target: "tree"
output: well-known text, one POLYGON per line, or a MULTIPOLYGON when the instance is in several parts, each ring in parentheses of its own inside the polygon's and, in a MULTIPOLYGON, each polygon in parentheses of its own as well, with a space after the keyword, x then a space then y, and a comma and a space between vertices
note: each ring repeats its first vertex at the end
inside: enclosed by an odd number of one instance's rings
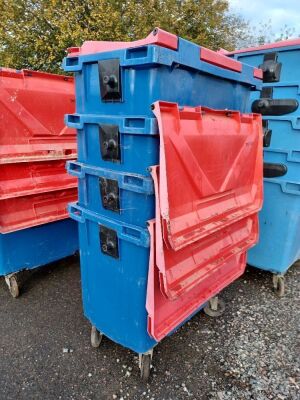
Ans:
POLYGON ((273 28, 271 19, 259 22, 258 23, 249 27, 248 33, 241 38, 237 41, 237 48, 242 48, 259 46, 265 44, 290 39, 294 37, 300 37, 300 35, 296 33, 296 29, 292 27, 285 25, 276 33, 274 33, 274 28, 273 28))
POLYGON ((240 40, 247 37, 247 25, 242 18, 229 12, 228 0, 117 0, 0 0, 0 65, 15 68, 29 68, 61 73, 60 64, 68 47, 80 46, 84 40, 133 40, 143 38, 156 26, 213 49, 222 47, 232 51, 240 40))

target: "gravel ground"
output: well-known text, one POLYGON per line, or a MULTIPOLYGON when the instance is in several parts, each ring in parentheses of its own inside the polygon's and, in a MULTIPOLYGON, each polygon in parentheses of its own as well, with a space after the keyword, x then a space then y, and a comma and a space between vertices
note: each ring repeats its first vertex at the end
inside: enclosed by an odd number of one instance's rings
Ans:
POLYGON ((154 352, 152 377, 148 384, 140 383, 137 357, 131 352, 105 339, 99 349, 92 349, 89 344, 90 326, 82 315, 79 266, 77 260, 73 258, 36 271, 25 283, 22 296, 17 300, 10 298, 3 280, 0 281, 0 400, 59 399, 67 400, 102 399, 144 399, 155 400, 200 399, 232 400, 299 399, 299 323, 299 281, 300 269, 294 266, 286 276, 287 292, 284 298, 278 299, 271 290, 271 274, 249 268, 243 277, 234 283, 223 292, 222 297, 226 302, 226 312, 216 320, 200 313, 173 335, 161 342, 154 352))

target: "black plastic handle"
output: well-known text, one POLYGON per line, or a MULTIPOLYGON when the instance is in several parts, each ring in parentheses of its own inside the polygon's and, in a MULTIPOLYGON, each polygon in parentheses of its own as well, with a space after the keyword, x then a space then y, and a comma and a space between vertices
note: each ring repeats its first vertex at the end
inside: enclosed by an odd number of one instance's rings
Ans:
POLYGON ((286 165, 282 164, 270 163, 264 163, 263 172, 264 179, 265 178, 273 178, 283 176, 287 173, 288 170, 286 165))
POLYGON ((299 104, 297 100, 293 99, 278 99, 263 98, 256 100, 252 103, 252 112, 259 113, 263 115, 278 116, 294 112, 298 108, 299 104))

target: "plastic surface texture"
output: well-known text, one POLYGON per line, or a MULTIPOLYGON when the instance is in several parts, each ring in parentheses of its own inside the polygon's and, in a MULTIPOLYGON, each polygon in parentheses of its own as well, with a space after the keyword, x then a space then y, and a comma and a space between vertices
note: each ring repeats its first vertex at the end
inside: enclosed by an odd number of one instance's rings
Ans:
POLYGON ((277 55, 276 62, 281 64, 280 76, 278 82, 281 84, 299 84, 300 78, 300 72, 298 67, 300 50, 300 43, 299 38, 295 40, 291 40, 270 44, 255 48, 244 49, 241 51, 231 53, 227 53, 227 55, 243 63, 246 63, 252 66, 257 67, 264 64, 264 59, 266 55, 274 53, 277 55))
MULTIPOLYGON (((272 133, 269 144, 264 150, 265 173, 264 186, 264 205, 259 216, 260 228, 260 239, 257 245, 249 251, 248 263, 259 268, 278 274, 284 274, 292 264, 300 258, 300 196, 300 129, 299 106, 294 111, 280 115, 272 115, 266 114, 263 118, 272 133), (273 168, 266 171, 266 165, 273 168)), ((244 49, 228 56, 253 66, 264 65, 265 71, 264 75, 265 79, 262 100, 266 97, 278 100, 292 99, 299 104, 300 94, 300 74, 299 70, 300 40, 296 39, 266 45, 256 48, 244 49), (270 82, 273 78, 274 82, 270 82)), ((257 95, 253 93, 251 97, 251 105, 254 100, 259 101, 257 95)))
POLYGON ((66 116, 66 122, 69 127, 77 129, 78 153, 78 162, 85 163, 97 167, 110 169, 115 171, 135 173, 143 175, 150 175, 149 166, 158 164, 159 160, 159 140, 157 123, 155 118, 146 118, 134 115, 126 117, 74 114, 66 116), (116 153, 114 149, 110 152, 103 154, 102 147, 102 133, 108 127, 118 133, 118 138, 117 145, 119 150, 117 160, 112 156, 116 153))
MULTIPOLYGON (((264 195, 266 200, 259 215, 260 231, 260 239, 257 245, 248 252, 248 263, 253 266, 279 274, 284 274, 292 264, 300 258, 300 246, 299 242, 300 232, 300 183, 286 182, 276 178, 272 179, 265 179, 264 184, 264 195)), ((297 173, 300 174, 300 169, 297 173)))
POLYGON ((8 274, 18 272, 27 269, 33 269, 42 266, 60 259, 74 254, 78 249, 78 231, 77 224, 69 218, 64 220, 42 225, 35 227, 21 230, 6 234, 0 234, 0 275, 4 276, 8 274))
POLYGON ((272 50, 276 49, 281 50, 285 50, 285 48, 295 47, 296 49, 300 47, 300 39, 289 39, 291 40, 286 40, 268 44, 263 45, 255 47, 245 48, 232 52, 226 52, 227 55, 236 54, 246 53, 251 52, 251 53, 255 52, 259 52, 267 50, 272 50))
POLYGON ((209 107, 221 109, 227 108, 236 110, 245 111, 249 97, 250 89, 261 88, 261 80, 254 76, 254 68, 247 65, 231 61, 224 56, 215 53, 213 58, 207 55, 208 50, 178 37, 178 45, 176 50, 158 45, 148 44, 136 47, 134 42, 130 48, 120 48, 118 42, 113 42, 109 45, 102 46, 95 43, 95 48, 89 43, 90 54, 71 53, 65 59, 63 64, 65 71, 75 72, 76 94, 76 110, 79 114, 130 115, 135 115, 152 117, 151 104, 158 100, 172 101, 181 104, 193 106, 201 104, 209 107), (233 69, 232 64, 239 66, 233 69), (223 96, 218 96, 221 91, 223 96))
POLYGON ((157 102, 155 106, 155 114, 158 120, 161 140, 160 153, 160 170, 159 191, 161 212, 163 221, 164 238, 175 251, 237 221, 258 212, 262 204, 262 124, 260 115, 250 114, 244 115, 237 112, 212 110, 200 107, 179 109, 175 103, 157 102))
POLYGON ((74 112, 75 107, 74 88, 73 78, 33 71, 24 70, 0 69, 0 112, 2 116, 0 120, 0 163, 5 163, 46 159, 48 160, 72 158, 76 157, 76 141, 74 132, 64 126, 64 114, 74 112))
POLYGON ((149 260, 149 235, 146 229, 122 223, 106 218, 75 205, 69 207, 70 216, 79 222, 79 232, 81 267, 84 315, 106 336, 114 341, 139 353, 145 352, 153 348, 156 342, 147 332, 147 313, 145 305, 146 301, 147 279, 149 260), (100 235, 100 229, 101 225, 116 232, 118 243, 118 258, 103 253, 100 235))
POLYGON ((56 190, 73 188, 77 187, 76 179, 66 173, 65 162, 64 160, 48 162, 50 161, 8 164, 0 164, 0 200, 11 198, 46 192, 51 192, 56 190))
POLYGON ((272 134, 269 147, 276 149, 300 151, 300 117, 288 117, 290 116, 274 117, 267 116, 262 118, 268 122, 268 127, 272 132, 272 134))
MULTIPOLYGON (((183 249, 175 251, 167 247, 163 239, 163 232, 161 224, 161 213, 159 201, 159 196, 156 195, 156 219, 149 222, 150 242, 150 251, 146 305, 148 313, 148 332, 158 341, 171 333, 202 308, 209 299, 217 294, 226 286, 243 274, 246 264, 246 255, 244 251, 257 241, 257 215, 248 218, 246 224, 242 221, 238 221, 239 228, 224 229, 216 234, 211 235, 183 249), (236 235, 240 238, 237 247, 232 247, 236 235), (162 270, 162 262, 165 268, 162 270), (173 285, 169 284, 172 279, 173 285), (244 238, 245 242, 242 244, 244 238)), ((154 167, 152 173, 155 183, 156 194, 159 186, 159 178, 158 167, 154 167)))
POLYGON ((79 205, 106 217, 147 228, 147 221, 154 217, 154 191, 152 178, 130 173, 118 172, 112 170, 94 167, 75 162, 68 162, 67 168, 70 175, 78 176, 78 187, 79 205))
POLYGON ((215 273, 211 273, 208 268, 203 270, 202 281, 187 293, 174 300, 167 299, 162 292, 160 286, 159 271, 155 263, 156 258, 155 253, 155 221, 149 222, 149 228, 151 240, 151 250, 149 266, 147 292, 147 301, 146 305, 148 314, 148 333, 158 341, 161 340, 172 332, 189 319, 205 305, 207 299, 215 295, 227 284, 240 276, 244 271, 246 263, 246 254, 231 255, 230 259, 223 263, 222 268, 215 269, 215 273), (226 279, 221 283, 219 279, 220 273, 226 279))
POLYGON ((158 171, 158 167, 154 167, 152 174, 155 183, 156 201, 155 246, 155 262, 159 272, 160 291, 171 300, 175 300, 185 296, 189 296, 190 291, 198 287, 200 288, 197 295, 200 299, 195 299, 195 303, 198 303, 198 307, 212 296, 211 291, 211 283, 218 277, 215 283, 214 290, 215 294, 230 283, 244 271, 245 263, 239 261, 245 259, 239 257, 233 258, 233 255, 239 256, 256 243, 258 238, 257 211, 252 215, 232 224, 228 227, 219 227, 218 231, 212 234, 208 234, 199 240, 195 240, 185 247, 175 251, 169 247, 164 235, 162 223, 162 211, 160 205, 160 180, 158 171))
POLYGON ((53 191, 46 193, 33 194, 24 196, 21 196, 0 200, 0 233, 6 233, 31 227, 67 218, 68 217, 67 208, 68 203, 77 200, 77 188, 72 188, 53 191))
POLYGON ((110 51, 120 49, 125 49, 129 48, 140 47, 151 44, 160 46, 175 50, 179 49, 178 48, 178 40, 177 36, 161 29, 156 28, 144 39, 131 42, 121 42, 99 41, 87 41, 83 43, 82 47, 68 49, 69 56, 73 57, 75 55, 84 55, 97 53, 110 51))

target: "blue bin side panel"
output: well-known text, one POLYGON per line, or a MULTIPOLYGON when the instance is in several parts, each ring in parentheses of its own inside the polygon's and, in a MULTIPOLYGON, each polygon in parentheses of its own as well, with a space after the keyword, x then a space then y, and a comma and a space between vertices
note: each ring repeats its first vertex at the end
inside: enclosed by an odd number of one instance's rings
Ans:
MULTIPOLYGON (((276 178, 276 181, 281 182, 285 182, 289 183, 300 184, 300 151, 288 150, 268 148, 264 148, 264 162, 268 163, 272 163, 284 165, 286 168, 286 173, 281 176, 276 178)), ((265 197, 265 201, 269 200, 265 197)))
MULTIPOLYGON (((300 163, 300 121, 299 117, 300 111, 299 107, 295 112, 282 116, 264 116, 263 119, 268 121, 268 127, 272 132, 270 147, 264 149, 264 162, 284 164, 287 168, 287 173, 281 177, 270 179, 264 179, 264 205, 259 215, 260 227, 260 236, 258 244, 248 252, 248 263, 256 267, 276 273, 285 273, 290 266, 300 257, 300 163)), ((234 58, 244 63, 257 67, 263 63, 265 54, 277 52, 277 62, 282 64, 279 83, 263 83, 263 87, 273 87, 273 99, 293 98, 299 101, 300 72, 299 68, 300 46, 295 46, 261 50, 235 54, 234 58)), ((252 92, 248 109, 250 112, 252 102, 260 97, 257 92, 252 92)))
POLYGON ((290 83, 291 82, 300 81, 299 59, 300 59, 300 46, 295 46, 293 47, 284 47, 280 48, 268 49, 257 51, 245 53, 238 53, 234 55, 234 58, 242 62, 252 66, 257 67, 263 63, 264 55, 265 54, 276 52, 278 56, 277 61, 278 62, 282 63, 280 78, 280 82, 290 83))
POLYGON ((285 193, 283 189, 289 188, 289 184, 281 183, 276 180, 265 180, 264 185, 264 192, 265 200, 262 210, 259 215, 260 231, 260 236, 258 244, 248 252, 248 263, 253 266, 276 273, 285 273, 292 264, 300 258, 300 185, 298 185, 298 191, 285 193))
POLYGON ((82 287, 84 314, 103 334, 112 340, 136 352, 141 353, 148 351, 156 344, 155 340, 148 335, 147 326, 146 295, 150 247, 138 239, 138 233, 143 231, 143 235, 148 235, 148 231, 140 228, 130 228, 126 225, 118 226, 114 223, 95 215, 93 219, 87 218, 79 224, 80 257, 81 263, 82 287), (122 230, 123 234, 118 234, 118 240, 119 258, 114 258, 102 252, 99 234, 100 225, 113 229, 122 230), (127 240, 126 236, 128 232, 136 237, 134 241, 127 240))
MULTIPOLYGON (((239 85, 235 82, 223 80, 213 76, 202 74, 192 70, 163 66, 159 66, 146 69, 136 69, 138 70, 125 69, 123 73, 123 102, 105 103, 101 102, 100 86, 95 77, 98 77, 98 64, 84 64, 83 70, 82 74, 86 76, 85 83, 84 101, 77 103, 76 111, 80 113, 91 114, 102 113, 108 115, 137 115, 153 117, 151 106, 154 102, 160 100, 172 102, 176 102, 180 105, 195 106, 200 104, 211 108, 222 109, 227 108, 233 110, 245 111, 249 100, 250 89, 244 85, 239 85), (223 96, 218 96, 221 91, 223 96)), ((77 75, 75 75, 76 89, 76 98, 79 98, 82 93, 81 83, 77 79, 77 75)))
POLYGON ((268 121, 268 128, 272 130, 271 140, 270 147, 276 149, 300 151, 300 117, 296 118, 291 118, 287 116, 281 117, 263 117, 263 119, 268 121))
POLYGON ((74 254, 78 249, 78 228, 76 223, 70 219, 63 220, 5 234, 0 234, 0 275, 3 276, 12 273, 18 272, 25 269, 33 269, 74 254))
POLYGON ((192 106, 202 105, 213 108, 222 109, 226 108, 245 112, 249 98, 250 90, 254 87, 260 88, 261 84, 258 79, 254 79, 252 66, 243 65, 243 73, 221 68, 200 60, 200 47, 186 41, 179 39, 179 50, 176 51, 157 46, 144 46, 145 51, 142 55, 134 49, 118 50, 110 52, 82 56, 77 58, 77 65, 67 66, 68 58, 64 62, 65 71, 75 71, 76 97, 76 112, 87 114, 154 116, 151 110, 151 104, 158 100, 176 102, 181 105, 192 106), (118 59, 120 63, 120 70, 122 93, 122 101, 105 102, 101 99, 98 62, 110 59, 118 59))
POLYGON ((151 175, 150 174, 148 167, 157 164, 159 151, 159 137, 150 135, 142 135, 120 134, 120 140, 121 158, 120 162, 112 162, 104 160, 101 155, 99 135, 98 134, 99 126, 90 124, 86 124, 84 130, 78 132, 78 161, 105 168, 114 169, 118 171, 125 171, 151 175), (86 151, 82 151, 81 141, 85 141, 85 147, 86 151))
MULTIPOLYGON (((155 217, 155 202, 153 182, 151 177, 146 177, 141 175, 126 173, 115 172, 110 170, 93 167, 76 162, 68 162, 68 172, 78 177, 78 203, 85 208, 102 215, 102 216, 125 222, 129 224, 140 226, 147 228, 147 221, 155 217), (106 179, 118 186, 118 201, 104 205, 103 186, 103 179, 106 179)), ((109 189, 105 195, 109 197, 109 189)), ((116 196, 116 191, 113 195, 116 196)))
POLYGON ((106 117, 91 115, 73 114, 75 115, 67 115, 65 119, 68 126, 77 129, 78 155, 78 161, 84 163, 121 172, 130 172, 150 176, 149 166, 157 165, 159 162, 159 139, 157 122, 155 118, 145 118, 136 116, 128 117, 115 117, 117 116, 106 117), (119 133, 120 156, 118 161, 110 161, 102 157, 101 146, 101 128, 105 128, 108 126, 114 126, 119 133))

